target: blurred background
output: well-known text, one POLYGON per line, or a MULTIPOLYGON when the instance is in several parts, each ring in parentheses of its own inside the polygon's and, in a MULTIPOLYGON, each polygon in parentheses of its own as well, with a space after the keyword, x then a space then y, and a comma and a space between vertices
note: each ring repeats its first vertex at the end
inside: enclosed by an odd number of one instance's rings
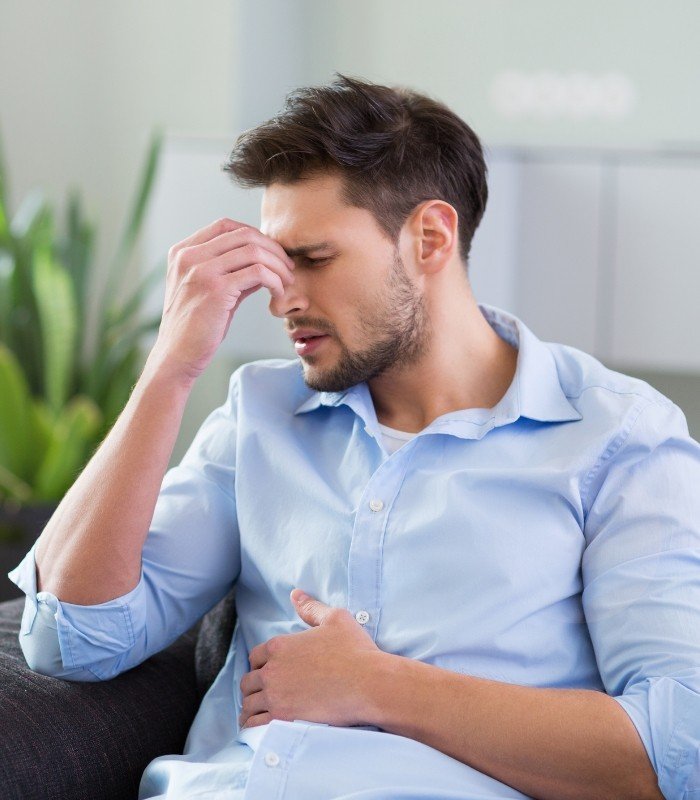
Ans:
MULTIPOLYGON (((696 308, 700 292, 700 4, 694 0, 571 0, 237 0, 95 3, 90 0, 0 0, 0 137, 4 167, 5 235, 15 243, 0 258, 0 297, 24 257, 33 263, 28 311, 3 306, 5 324, 28 389, 43 392, 46 402, 30 412, 48 450, 47 463, 15 463, 13 475, 0 471, 0 488, 16 500, 50 501, 75 479, 75 471, 119 411, 154 339, 163 300, 164 261, 169 246, 222 215, 259 225, 262 191, 238 189, 220 169, 238 134, 280 112, 286 94, 298 86, 329 83, 336 72, 423 91, 445 102, 474 128, 485 146, 489 170, 490 203, 473 245, 470 274, 477 300, 512 310, 543 340, 562 342, 592 353, 610 367, 645 379, 682 407, 694 438, 700 436, 700 341, 696 308), (43 490, 30 496, 28 486, 39 469, 43 490), (64 261, 46 249, 53 236, 64 261), (81 430, 85 447, 70 450, 81 430), (74 292, 63 279, 73 270, 74 292), (70 406, 73 393, 88 399, 70 406), (67 333, 60 325, 76 317, 67 333)), ((263 288, 243 303, 216 358, 194 387, 170 464, 177 464, 205 416, 225 400, 230 373, 241 363, 258 358, 296 356, 279 320, 268 313, 269 293, 263 288)), ((5 392, 21 410, 22 379, 7 365, 5 392)))

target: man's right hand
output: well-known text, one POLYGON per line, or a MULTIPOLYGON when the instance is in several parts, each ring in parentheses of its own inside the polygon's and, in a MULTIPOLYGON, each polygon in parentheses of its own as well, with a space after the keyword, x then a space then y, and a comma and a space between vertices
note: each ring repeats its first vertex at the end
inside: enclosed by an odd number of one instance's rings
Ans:
POLYGON ((246 297, 265 285, 275 298, 283 294, 286 286, 294 281, 294 262, 286 254, 280 244, 252 226, 227 218, 221 218, 174 245, 169 250, 163 313, 157 339, 148 360, 159 370, 166 369, 171 376, 191 383, 204 371, 228 331, 235 311, 246 297))

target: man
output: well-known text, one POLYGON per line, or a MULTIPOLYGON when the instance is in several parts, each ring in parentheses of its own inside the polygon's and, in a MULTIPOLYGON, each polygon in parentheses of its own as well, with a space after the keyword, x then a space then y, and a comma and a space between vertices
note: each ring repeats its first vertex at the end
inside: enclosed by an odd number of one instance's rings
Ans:
POLYGON ((274 798, 568 798, 690 798, 700 786, 700 445, 690 437, 682 410, 647 383, 608 369, 593 357, 566 345, 541 342, 517 316, 475 301, 466 272, 470 243, 487 203, 486 174, 480 143, 468 125, 443 105, 421 94, 340 76, 333 85, 293 92, 282 115, 240 136, 225 168, 243 186, 265 186, 260 228, 221 218, 170 249, 163 319, 157 340, 126 408, 23 562, 10 575, 28 596, 20 638, 30 667, 71 680, 107 680, 167 646, 235 586, 238 621, 227 661, 201 705, 183 754, 156 758, 145 771, 139 797, 274 798), (241 366, 231 377, 228 399, 205 420, 180 465, 165 474, 190 388, 212 358, 243 298, 264 286, 271 292, 270 308, 293 338, 298 359, 269 359, 241 366))

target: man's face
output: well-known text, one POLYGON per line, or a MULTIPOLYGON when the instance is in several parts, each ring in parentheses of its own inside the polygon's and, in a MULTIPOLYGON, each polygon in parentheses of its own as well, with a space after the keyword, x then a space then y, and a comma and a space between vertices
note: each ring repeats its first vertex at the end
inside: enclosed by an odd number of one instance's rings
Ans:
POLYGON ((326 173, 289 185, 274 183, 266 188, 261 207, 261 232, 277 241, 296 260, 295 283, 286 287, 283 297, 272 297, 269 306, 272 315, 286 318, 286 331, 309 328, 329 334, 307 355, 300 355, 306 385, 318 391, 341 391, 393 369, 398 370, 416 361, 428 349, 430 325, 424 299, 406 272, 399 248, 390 242, 369 211, 344 205, 340 198, 340 179, 336 174, 326 173), (296 255, 295 249, 327 241, 327 246, 296 255))

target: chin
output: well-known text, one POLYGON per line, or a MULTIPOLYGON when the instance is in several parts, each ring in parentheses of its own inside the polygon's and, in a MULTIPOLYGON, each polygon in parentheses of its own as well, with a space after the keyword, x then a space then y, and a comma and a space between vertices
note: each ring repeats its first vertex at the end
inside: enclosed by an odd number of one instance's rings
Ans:
POLYGON ((338 391, 337 387, 329 385, 327 372, 316 368, 312 365, 303 362, 303 374, 304 380, 308 388, 321 392, 329 392, 338 391))
POLYGON ((307 363, 302 358, 302 366, 304 375, 304 379, 308 382, 317 383, 325 383, 326 372, 318 368, 316 365, 307 363))

